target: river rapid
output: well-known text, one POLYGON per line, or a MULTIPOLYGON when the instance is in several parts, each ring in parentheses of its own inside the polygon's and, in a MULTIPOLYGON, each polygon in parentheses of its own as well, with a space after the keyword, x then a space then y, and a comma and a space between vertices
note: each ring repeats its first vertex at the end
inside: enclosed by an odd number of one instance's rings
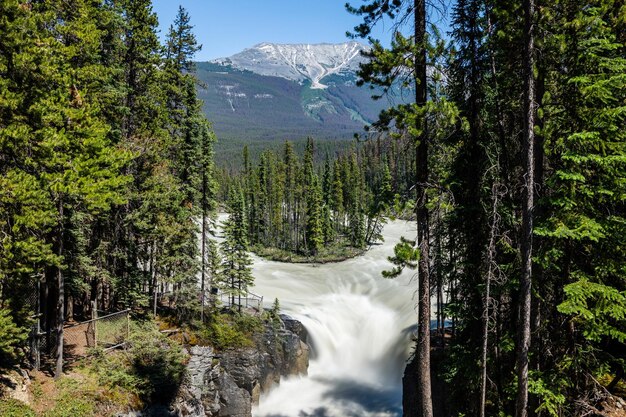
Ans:
POLYGON ((391 417, 401 416, 402 373, 411 348, 410 337, 417 319, 414 297, 417 286, 415 271, 406 271, 398 278, 391 280, 382 277, 381 270, 392 268, 387 259, 393 252, 393 247, 402 236, 412 239, 416 236, 414 222, 394 221, 386 225, 383 233, 385 241, 360 256, 343 262, 319 265, 280 263, 254 257, 253 271, 256 283, 251 292, 263 295, 266 307, 270 307, 275 297, 279 299, 282 312, 302 322, 309 333, 309 343, 312 347, 308 376, 283 379, 278 387, 263 395, 258 406, 253 411, 254 417, 391 417))

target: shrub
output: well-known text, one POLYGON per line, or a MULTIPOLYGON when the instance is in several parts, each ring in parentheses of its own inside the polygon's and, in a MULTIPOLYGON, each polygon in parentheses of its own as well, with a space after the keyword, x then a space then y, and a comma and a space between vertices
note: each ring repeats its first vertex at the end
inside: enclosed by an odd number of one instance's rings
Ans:
POLYGON ((198 331, 198 339, 204 343, 209 344, 220 350, 253 346, 254 342, 253 338, 255 334, 263 331, 263 323, 261 319, 255 316, 233 313, 231 314, 219 314, 213 315, 207 326, 198 331))
POLYGON ((235 324, 237 329, 250 339, 256 334, 263 331, 263 321, 259 317, 251 315, 243 314, 239 314, 235 316, 235 324))
POLYGON ((18 357, 18 348, 23 344, 27 337, 27 329, 17 326, 14 322, 9 310, 2 308, 0 311, 0 359, 4 359, 2 362, 13 360, 18 357))
POLYGON ((182 381, 185 370, 184 361, 185 357, 179 345, 171 341, 159 332, 154 323, 146 323, 130 336, 130 347, 127 352, 127 360, 130 367, 130 373, 133 378, 120 374, 119 378, 125 383, 139 383, 138 391, 144 400, 156 401, 166 403, 170 401, 176 393, 178 387, 182 381))
POLYGON ((120 389, 134 395, 140 395, 142 382, 140 378, 134 374, 125 354, 106 354, 100 349, 94 350, 90 352, 91 360, 88 368, 96 377, 99 385, 103 386, 110 389, 120 389))

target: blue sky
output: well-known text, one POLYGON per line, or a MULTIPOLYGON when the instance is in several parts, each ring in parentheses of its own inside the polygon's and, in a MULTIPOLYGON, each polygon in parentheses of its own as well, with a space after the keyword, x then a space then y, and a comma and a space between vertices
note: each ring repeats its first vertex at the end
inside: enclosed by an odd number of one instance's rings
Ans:
MULTIPOLYGON (((345 33, 359 23, 359 18, 346 12, 344 6, 346 0, 153 0, 153 7, 159 18, 161 35, 166 33, 176 14, 180 4, 189 12, 198 42, 204 46, 195 58, 200 62, 215 58, 230 56, 246 48, 262 42, 285 43, 320 43, 324 42, 337 43, 347 41, 345 33)), ((382 27, 376 34, 381 38, 386 38, 382 27)), ((352 0, 353 5, 360 5, 362 0, 352 0)))

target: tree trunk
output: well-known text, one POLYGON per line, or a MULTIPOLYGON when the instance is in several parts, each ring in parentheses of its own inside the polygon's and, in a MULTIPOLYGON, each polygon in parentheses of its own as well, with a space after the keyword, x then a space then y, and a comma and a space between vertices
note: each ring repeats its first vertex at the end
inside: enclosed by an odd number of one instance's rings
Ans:
POLYGON ((152 246, 150 258, 151 277, 151 281, 153 309, 153 314, 155 318, 157 314, 158 291, 157 272, 154 263, 156 247, 156 243, 153 242, 151 245, 152 246))
MULTIPOLYGON (((56 326, 57 324, 56 362, 55 379, 59 379, 62 374, 63 368, 64 325, 65 317, 65 299, 64 278, 61 265, 59 265, 56 270, 57 286, 58 290, 57 299, 57 315, 56 326)), ((63 199, 60 197, 58 205, 59 224, 57 234, 57 254, 59 257, 59 262, 62 262, 64 232, 63 228, 64 216, 63 199)))
MULTIPOLYGON (((418 140, 415 157, 416 169, 416 190, 417 194, 416 207, 417 236, 420 253, 420 258, 418 264, 419 288, 418 295, 418 330, 416 356, 417 356, 418 398, 421 417, 432 417, 433 413, 431 389, 430 366, 430 307, 429 234, 429 219, 427 185, 429 175, 428 159, 427 127, 425 117, 417 128, 422 132, 418 140)), ((426 39, 426 15, 425 0, 414 0, 415 38, 417 52, 415 56, 416 105, 425 106, 427 97, 426 82, 426 49, 424 43, 426 39)))
POLYGON ((204 323, 205 295, 205 285, 206 263, 206 243, 207 223, 206 219, 207 215, 206 174, 206 173, 203 169, 202 178, 202 221, 201 234, 202 232, 201 241, 201 312, 201 322, 204 323))
MULTIPOLYGON (((541 204, 541 198, 543 194, 544 178, 544 162, 545 154, 544 150, 545 138, 543 135, 543 129, 544 125, 543 120, 538 118, 536 121, 540 133, 535 135, 534 154, 534 198, 537 203, 533 211, 534 222, 542 222, 544 218, 545 207, 541 204)), ((542 311, 542 301, 547 294, 541 293, 538 297, 534 297, 531 304, 532 311, 531 322, 531 333, 534 339, 533 350, 537 354, 533 355, 533 359, 529 366, 536 372, 540 372, 542 363, 541 359, 545 356, 542 353, 545 348, 544 342, 548 344, 545 334, 541 331, 542 311)), ((538 68, 536 86, 536 109, 541 108, 545 91, 546 71, 538 57, 537 62, 538 68)), ((544 271, 540 263, 533 266, 533 273, 536 282, 544 282, 544 271)), ((539 407, 540 403, 538 396, 534 396, 529 401, 529 413, 533 416, 538 414, 533 411, 539 407)), ((542 238, 533 238, 533 252, 542 252, 542 238)), ((538 4, 537 19, 540 20, 540 6, 538 4)), ((546 306, 550 302, 546 300, 546 306)))
MULTIPOLYGON (((509 178, 509 153, 507 150, 504 115, 502 111, 500 100, 500 95, 495 60, 493 51, 490 47, 489 50, 490 69, 493 81, 493 87, 495 91, 494 101, 497 121, 497 127, 498 139, 500 147, 501 167, 501 175, 505 183, 510 183, 509 178)), ((491 37, 493 27, 491 21, 491 9, 487 13, 488 31, 491 37)))
POLYGON ((492 188, 492 206, 490 232, 490 236, 487 257, 487 272, 485 280, 485 291, 483 300, 482 333, 481 371, 479 417, 485 417, 485 409, 487 385, 487 365, 489 328, 490 310, 490 297, 491 283, 494 272, 496 249, 496 239, 498 224, 499 184, 495 183, 492 188))
POLYGON ((522 268, 520 282, 518 336, 517 363, 518 390, 516 405, 516 417, 528 417, 528 357, 531 336, 530 332, 531 310, 532 247, 534 191, 534 140, 535 106, 534 53, 534 30, 535 0, 524 0, 524 18, 525 22, 524 35, 525 46, 524 55, 524 80, 525 86, 524 109, 523 153, 525 160, 525 181, 522 214, 521 248, 522 262, 522 268))

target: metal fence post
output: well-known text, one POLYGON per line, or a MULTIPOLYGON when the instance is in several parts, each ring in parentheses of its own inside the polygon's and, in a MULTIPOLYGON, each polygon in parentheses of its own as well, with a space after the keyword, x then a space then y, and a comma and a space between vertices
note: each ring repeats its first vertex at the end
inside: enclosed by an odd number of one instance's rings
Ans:
POLYGON ((41 282, 42 278, 38 276, 37 282, 36 297, 35 301, 36 305, 36 314, 37 312, 36 321, 34 339, 33 343, 34 353, 34 359, 35 361, 34 366, 37 371, 40 369, 41 363, 41 348, 40 344, 41 322, 42 313, 41 312, 40 300, 41 282))
POLYGON ((98 341, 97 334, 97 303, 96 301, 92 301, 92 316, 93 324, 94 343, 94 347, 97 347, 97 339, 98 341))

